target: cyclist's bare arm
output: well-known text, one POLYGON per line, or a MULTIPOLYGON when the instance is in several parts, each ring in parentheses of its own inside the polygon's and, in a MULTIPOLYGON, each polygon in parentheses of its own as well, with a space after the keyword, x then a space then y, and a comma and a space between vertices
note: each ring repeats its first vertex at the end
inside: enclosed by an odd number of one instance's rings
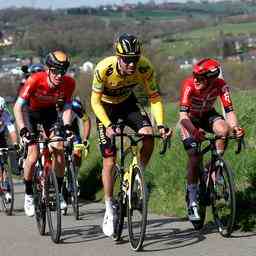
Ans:
POLYGON ((88 119, 84 121, 83 122, 83 138, 84 140, 88 140, 90 135, 91 125, 91 121, 89 117, 88 118, 88 119))
POLYGON ((18 128, 19 129, 21 129, 26 126, 25 125, 23 114, 23 111, 22 111, 25 104, 25 100, 19 97, 16 102, 14 106, 14 114, 15 118, 18 128))
POLYGON ((236 115, 234 111, 229 111, 231 112, 226 113, 226 119, 228 123, 231 128, 239 126, 238 125, 238 121, 236 115))
POLYGON ((72 116, 72 112, 71 108, 68 108, 64 110, 63 115, 63 121, 64 125, 72 123, 71 122, 72 116))
POLYGON ((180 118, 179 120, 182 126, 188 130, 188 131, 193 132, 193 131, 195 128, 195 127, 191 121, 189 117, 187 112, 180 112, 180 118))

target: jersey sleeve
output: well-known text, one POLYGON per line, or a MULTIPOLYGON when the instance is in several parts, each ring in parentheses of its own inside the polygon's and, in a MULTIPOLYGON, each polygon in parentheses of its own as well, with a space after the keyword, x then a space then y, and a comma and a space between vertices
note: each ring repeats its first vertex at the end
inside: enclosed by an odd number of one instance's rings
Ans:
POLYGON ((192 88, 188 80, 184 80, 186 81, 183 81, 180 93, 180 112, 187 112, 187 114, 190 110, 191 104, 191 99, 192 88))
POLYGON ((105 127, 108 127, 111 123, 111 122, 101 102, 102 93, 97 93, 99 92, 92 91, 91 98, 91 105, 94 112, 97 118, 102 122, 105 127))
POLYGON ((144 57, 141 57, 139 64, 138 70, 143 82, 145 92, 148 95, 151 107, 151 111, 156 121, 157 125, 163 125, 164 123, 164 108, 161 95, 160 94, 158 83, 156 82, 155 73, 154 69, 150 61, 144 57))
POLYGON ((224 80, 220 80, 220 90, 219 88, 220 92, 219 93, 221 101, 222 104, 226 113, 233 111, 233 105, 231 99, 230 89, 228 85, 226 84, 224 80))
POLYGON ((33 92, 34 92, 37 81, 36 82, 35 76, 30 76, 26 81, 21 90, 20 89, 19 97, 26 101, 28 101, 33 92))
POLYGON ((103 62, 99 62, 95 68, 94 73, 92 86, 92 90, 98 93, 103 93, 104 89, 104 78, 105 68, 103 62))

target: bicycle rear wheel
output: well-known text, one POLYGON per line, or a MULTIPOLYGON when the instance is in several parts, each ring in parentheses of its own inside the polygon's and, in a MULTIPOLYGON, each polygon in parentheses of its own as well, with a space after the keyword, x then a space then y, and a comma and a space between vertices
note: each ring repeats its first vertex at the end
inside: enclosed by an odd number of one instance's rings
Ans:
POLYGON ((79 220, 79 209, 78 198, 78 194, 77 179, 74 166, 73 163, 70 163, 68 167, 68 191, 70 194, 71 202, 73 210, 73 214, 76 220, 79 220))
POLYGON ((46 196, 46 207, 47 217, 51 238, 54 243, 58 243, 60 239, 61 231, 61 216, 60 201, 59 196, 57 179, 54 171, 51 170, 46 178, 46 184, 45 188, 46 196))
POLYGON ((6 215, 12 215, 13 211, 14 201, 14 189, 12 175, 10 167, 11 166, 7 163, 3 166, 4 170, 1 176, 2 176, 0 184, 0 191, 2 208, 6 215))
POLYGON ((43 197, 43 191, 42 182, 41 182, 43 178, 40 174, 42 170, 41 171, 40 167, 36 167, 35 170, 35 172, 33 184, 33 193, 35 208, 35 214, 37 225, 38 230, 40 235, 44 235, 45 234, 46 220, 46 208, 45 201, 43 197))
POLYGON ((214 219, 217 226, 220 234, 225 237, 229 237, 232 233, 235 221, 236 211, 235 185, 232 171, 230 168, 222 158, 219 158, 215 163, 217 167, 215 176, 214 195, 212 205, 212 210, 214 219))
POLYGON ((123 229, 125 213, 125 207, 124 200, 125 202, 124 193, 121 188, 122 186, 122 179, 119 168, 118 166, 115 166, 114 171, 114 196, 115 200, 114 204, 116 216, 116 218, 114 230, 114 234, 113 239, 116 241, 120 241, 121 239, 123 229))
POLYGON ((142 171, 138 166, 134 166, 132 170, 131 186, 130 190, 131 192, 128 197, 127 204, 128 229, 131 248, 136 251, 141 249, 144 241, 146 229, 147 219, 147 202, 145 184, 144 177, 142 171))

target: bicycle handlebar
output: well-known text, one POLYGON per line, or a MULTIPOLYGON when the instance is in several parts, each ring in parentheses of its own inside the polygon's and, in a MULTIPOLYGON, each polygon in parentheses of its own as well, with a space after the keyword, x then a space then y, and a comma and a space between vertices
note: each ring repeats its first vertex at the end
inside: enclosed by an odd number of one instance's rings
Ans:
MULTIPOLYGON (((149 134, 131 133, 117 133, 113 136, 115 137, 119 137, 123 136, 124 137, 128 137, 132 143, 137 143, 143 139, 143 137, 150 137, 162 139, 163 143, 162 144, 161 150, 159 152, 160 155, 162 155, 166 153, 168 147, 168 150, 171 146, 171 136, 169 136, 165 139, 159 134, 149 134), (132 137, 137 137, 140 138, 136 140, 132 137)), ((113 141, 111 141, 111 142, 113 146, 113 141)))
POLYGON ((204 141, 210 141, 212 143, 219 139, 233 139, 237 140, 237 149, 235 150, 235 154, 239 154, 241 151, 243 146, 245 148, 244 136, 243 136, 239 138, 235 137, 237 136, 231 135, 227 137, 219 136, 216 135, 212 137, 211 136, 207 137, 205 137, 204 141))

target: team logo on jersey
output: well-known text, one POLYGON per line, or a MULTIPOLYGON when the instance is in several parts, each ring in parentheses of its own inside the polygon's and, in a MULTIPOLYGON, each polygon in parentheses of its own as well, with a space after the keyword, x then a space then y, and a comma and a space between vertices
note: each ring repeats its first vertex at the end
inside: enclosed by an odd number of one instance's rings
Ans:
POLYGON ((111 64, 106 71, 106 76, 110 76, 113 72, 114 70, 111 64))
POLYGON ((99 70, 96 70, 95 72, 95 76, 98 82, 102 82, 101 76, 100 75, 99 70))

